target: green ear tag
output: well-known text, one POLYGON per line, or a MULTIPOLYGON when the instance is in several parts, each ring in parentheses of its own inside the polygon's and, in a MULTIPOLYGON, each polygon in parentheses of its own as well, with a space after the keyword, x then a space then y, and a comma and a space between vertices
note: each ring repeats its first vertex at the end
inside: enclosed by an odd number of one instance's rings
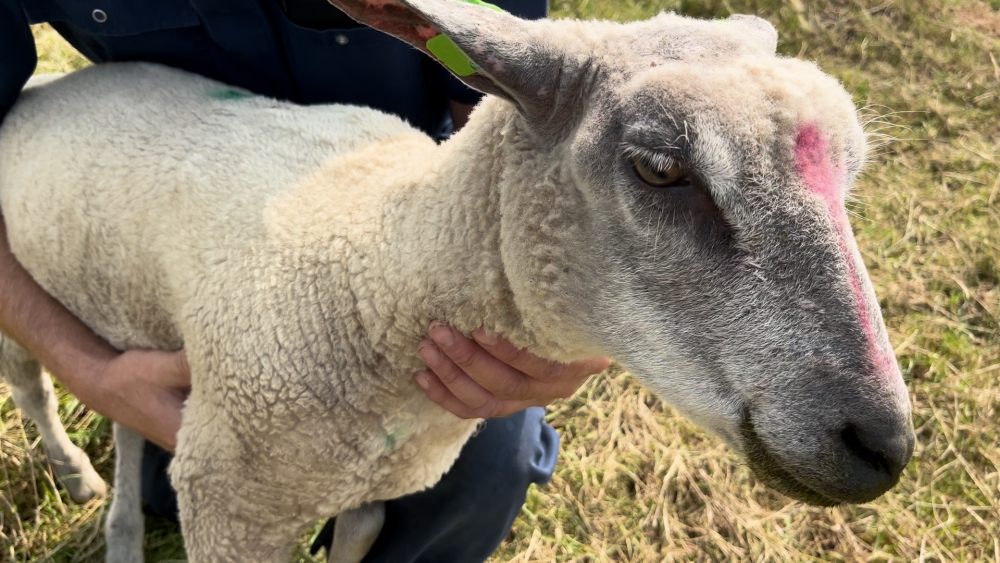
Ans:
POLYGON ((443 64, 457 75, 463 77, 475 74, 476 70, 472 65, 470 58, 463 52, 458 47, 450 38, 443 34, 439 34, 426 42, 426 46, 431 53, 443 64))
POLYGON ((467 3, 477 5, 483 7, 489 8, 499 12, 503 12, 503 9, 495 5, 485 2, 481 0, 459 0, 467 3))
MULTIPOLYGON (((452 72, 461 77, 469 76, 476 73, 476 69, 471 60, 450 38, 442 33, 428 40, 425 44, 428 50, 443 64, 449 68, 452 72)), ((503 12, 499 7, 480 0, 459 0, 465 2, 503 12)))

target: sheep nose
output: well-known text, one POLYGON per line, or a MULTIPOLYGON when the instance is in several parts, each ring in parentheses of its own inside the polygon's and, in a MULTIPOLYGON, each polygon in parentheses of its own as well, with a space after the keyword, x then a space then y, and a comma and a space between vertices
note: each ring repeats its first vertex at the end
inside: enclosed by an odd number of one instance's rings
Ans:
POLYGON ((887 491, 897 483, 903 470, 911 458, 915 441, 915 436, 909 425, 883 423, 861 425, 849 424, 841 431, 841 439, 847 453, 849 478, 853 481, 856 498, 842 499, 851 502, 867 502, 876 498, 887 491))

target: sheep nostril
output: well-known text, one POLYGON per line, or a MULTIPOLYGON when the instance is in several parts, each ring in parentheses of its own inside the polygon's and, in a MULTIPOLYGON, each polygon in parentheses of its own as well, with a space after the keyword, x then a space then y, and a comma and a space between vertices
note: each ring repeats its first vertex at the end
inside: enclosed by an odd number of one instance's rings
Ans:
MULTIPOLYGON (((880 440, 878 435, 872 436, 860 434, 854 425, 849 424, 841 433, 841 438, 848 451, 861 461, 872 470, 886 478, 893 483, 897 480, 906 464, 902 459, 897 459, 900 455, 893 455, 892 450, 897 449, 885 440, 880 440)), ((903 454, 908 462, 909 455, 903 454)))

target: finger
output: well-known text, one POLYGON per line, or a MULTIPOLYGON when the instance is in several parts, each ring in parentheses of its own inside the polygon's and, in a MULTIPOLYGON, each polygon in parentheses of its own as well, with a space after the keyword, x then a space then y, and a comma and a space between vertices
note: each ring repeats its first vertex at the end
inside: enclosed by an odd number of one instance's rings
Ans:
POLYGON ((180 429, 181 421, 180 411, 172 408, 169 413, 165 413, 165 423, 163 428, 162 447, 168 451, 172 452, 176 449, 177 441, 177 435, 180 429))
POLYGON ((482 350, 467 350, 462 348, 479 348, 472 341, 460 342, 456 339, 452 341, 451 351, 458 360, 454 360, 432 342, 425 341, 420 344, 419 353, 427 365, 442 383, 461 401, 473 409, 480 409, 498 399, 511 398, 499 394, 494 390, 488 389, 478 382, 484 372, 491 374, 487 378, 505 378, 514 377, 523 381, 527 379, 523 374, 516 373, 513 369, 503 364, 482 350), (477 354, 485 357, 489 365, 484 365, 473 358, 477 354), (495 374, 500 370, 505 370, 514 373, 495 374))
POLYGON ((576 374, 580 377, 585 378, 598 374, 608 369, 612 362, 610 358, 601 356, 572 362, 568 365, 568 372, 576 374))
MULTIPOLYGON (((433 326, 430 334, 441 350, 469 379, 495 396, 507 400, 529 400, 547 395, 542 384, 489 353, 475 342, 448 326, 433 326)), ((457 375, 450 373, 443 374, 432 367, 445 384, 462 400, 466 399, 462 392, 454 387, 450 380, 457 375)), ((456 383, 463 384, 463 379, 456 379, 456 383)), ((476 407, 479 405, 467 402, 471 406, 476 407)))
POLYGON ((182 410, 190 389, 190 372, 184 351, 170 353, 165 359, 169 368, 162 371, 164 390, 158 394, 159 414, 155 419, 160 423, 157 428, 158 435, 155 441, 166 450, 172 452, 176 449, 177 436, 182 420, 182 410))
POLYGON ((437 376, 430 371, 419 371, 415 376, 417 382, 431 400, 446 410, 459 417, 465 419, 482 418, 478 415, 476 410, 459 400, 437 376))
POLYGON ((539 357, 523 349, 515 347, 506 339, 481 329, 472 332, 473 338, 487 351, 502 362, 532 378, 543 381, 561 378, 567 374, 567 364, 547 360, 539 357))
POLYGON ((120 413, 116 421, 132 429, 141 434, 148 440, 168 451, 174 451, 176 447, 177 435, 181 425, 181 418, 180 409, 182 401, 172 393, 156 393, 145 397, 140 407, 134 408, 131 411, 120 413))
POLYGON ((180 387, 190 387, 191 383, 191 373, 185 350, 181 350, 173 353, 173 359, 175 363, 175 370, 174 372, 177 377, 176 382, 181 384, 180 387))
POLYGON ((142 376, 149 380, 158 387, 176 389, 188 389, 191 384, 190 368, 187 362, 186 354, 183 350, 176 352, 167 352, 156 350, 132 350, 124 352, 122 356, 130 359, 129 364, 137 367, 137 374, 142 376))
POLYGON ((157 441, 161 443, 161 447, 172 452, 176 446, 177 436, 182 423, 182 412, 186 398, 186 393, 177 389, 155 390, 153 395, 143 403, 155 403, 157 409, 153 412, 144 412, 143 416, 151 417, 147 427, 157 434, 157 441))
POLYGON ((545 406, 535 401, 504 401, 498 399, 477 409, 473 409, 455 397, 433 372, 425 370, 417 373, 415 377, 418 383, 430 399, 453 414, 465 419, 503 417, 523 410, 532 406, 545 406))
POLYGON ((567 372, 568 376, 564 377, 560 382, 553 384, 553 392, 557 398, 568 398, 572 396, 594 375, 601 373, 609 367, 611 360, 605 357, 598 357, 572 362, 567 365, 567 372))
POLYGON ((611 364, 610 359, 605 357, 596 357, 572 362, 567 364, 548 360, 539 357, 523 349, 517 348, 507 340, 482 329, 478 329, 472 333, 473 338, 492 355, 531 378, 545 381, 554 379, 571 378, 576 379, 585 378, 603 371, 611 364))

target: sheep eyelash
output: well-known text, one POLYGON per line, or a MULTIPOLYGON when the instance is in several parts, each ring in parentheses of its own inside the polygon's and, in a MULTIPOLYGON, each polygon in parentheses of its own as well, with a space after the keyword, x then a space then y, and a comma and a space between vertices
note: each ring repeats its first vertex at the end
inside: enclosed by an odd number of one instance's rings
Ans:
POLYGON ((686 168, 686 164, 678 159, 669 155, 658 152, 652 151, 632 145, 626 145, 622 148, 626 160, 639 159, 650 168, 658 172, 665 172, 676 165, 686 168))

